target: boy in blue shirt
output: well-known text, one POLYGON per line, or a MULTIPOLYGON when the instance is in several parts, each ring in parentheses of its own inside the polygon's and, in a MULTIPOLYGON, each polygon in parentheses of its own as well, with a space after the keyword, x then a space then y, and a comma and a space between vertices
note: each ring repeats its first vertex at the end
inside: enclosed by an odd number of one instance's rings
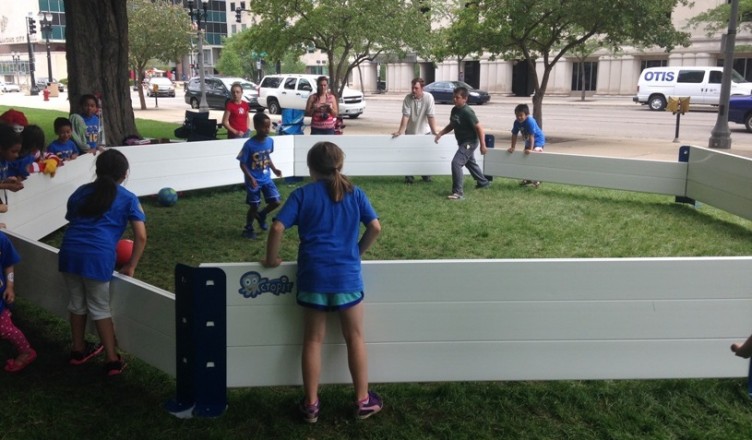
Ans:
POLYGON ((77 158, 79 150, 72 138, 72 125, 70 120, 66 118, 60 117, 55 119, 54 124, 55 133, 59 136, 47 147, 47 152, 57 155, 61 159, 65 161, 77 158))
MULTIPOLYGON (((527 104, 520 104, 515 107, 515 120, 513 126, 512 133, 511 146, 507 151, 510 153, 514 152, 518 135, 521 131, 524 141, 525 139, 524 153, 529 155, 531 151, 538 152, 542 152, 545 144, 545 136, 535 119, 530 114, 529 108, 527 104)), ((531 185, 535 188, 540 187, 540 181, 536 181, 525 179, 520 182, 521 186, 531 185)))
POLYGON ((70 115, 73 131, 72 137, 80 153, 83 154, 93 150, 97 150, 101 128, 100 120, 98 114, 99 110, 98 99, 93 94, 83 94, 79 100, 80 114, 74 113, 70 115))
POLYGON ((275 167, 270 156, 274 149, 274 141, 268 136, 271 129, 271 121, 265 113, 256 113, 253 118, 253 122, 256 135, 245 142, 237 158, 240 162, 240 167, 244 174, 247 193, 246 202, 249 206, 246 219, 246 225, 241 236, 251 239, 256 239, 256 234, 253 228, 253 221, 257 219, 261 230, 267 230, 266 216, 280 205, 281 197, 271 177, 271 170, 278 178, 283 173, 275 167), (259 211, 262 192, 267 205, 263 210, 259 211))

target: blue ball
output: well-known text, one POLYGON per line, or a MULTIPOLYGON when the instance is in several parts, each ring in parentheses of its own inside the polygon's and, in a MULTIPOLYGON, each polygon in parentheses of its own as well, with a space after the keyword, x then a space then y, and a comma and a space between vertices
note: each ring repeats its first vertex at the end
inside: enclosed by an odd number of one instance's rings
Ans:
POLYGON ((157 198, 160 205, 168 207, 175 205, 178 199, 177 192, 172 188, 167 187, 161 189, 158 193, 157 198))

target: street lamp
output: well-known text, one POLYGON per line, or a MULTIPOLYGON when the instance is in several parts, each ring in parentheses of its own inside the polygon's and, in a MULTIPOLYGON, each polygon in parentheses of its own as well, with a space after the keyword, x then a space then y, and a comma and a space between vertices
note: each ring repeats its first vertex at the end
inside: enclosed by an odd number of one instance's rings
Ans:
POLYGON ((33 47, 31 43, 31 35, 36 33, 36 24, 31 11, 26 18, 27 35, 27 42, 29 58, 29 69, 31 81, 30 90, 30 95, 39 95, 39 89, 36 83, 34 75, 35 70, 34 57, 33 47))
POLYGON ((20 67, 20 63, 21 57, 20 53, 13 51, 11 54, 12 59, 13 63, 13 67, 15 82, 20 87, 19 73, 20 67))
POLYGON ((52 32, 52 14, 48 12, 44 13, 40 12, 38 16, 39 17, 40 25, 41 30, 45 39, 46 45, 47 64, 48 72, 48 81, 51 82, 53 81, 49 40, 52 32))
POLYGON ((206 96, 206 90, 204 68, 203 39, 202 32, 202 17, 204 22, 204 28, 206 25, 206 20, 208 13, 207 9, 209 0, 201 0, 203 11, 197 7, 194 11, 194 0, 187 0, 191 20, 196 22, 198 40, 197 44, 198 52, 198 58, 200 85, 201 97, 200 99, 199 112, 209 112, 206 96))

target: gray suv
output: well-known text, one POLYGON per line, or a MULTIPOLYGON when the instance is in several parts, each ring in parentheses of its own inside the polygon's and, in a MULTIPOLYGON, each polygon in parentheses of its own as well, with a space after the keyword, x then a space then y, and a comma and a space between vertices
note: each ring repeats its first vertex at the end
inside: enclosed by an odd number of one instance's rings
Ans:
MULTIPOLYGON (((230 90, 231 86, 236 82, 240 83, 243 88, 243 93, 244 99, 248 102, 251 109, 256 110, 262 108, 257 101, 257 86, 252 82, 239 78, 209 77, 204 79, 206 84, 205 88, 207 104, 210 108, 224 110, 226 101, 232 97, 230 90)), ((185 102, 195 109, 199 108, 201 99, 200 78, 194 76, 187 84, 185 91, 185 102)))

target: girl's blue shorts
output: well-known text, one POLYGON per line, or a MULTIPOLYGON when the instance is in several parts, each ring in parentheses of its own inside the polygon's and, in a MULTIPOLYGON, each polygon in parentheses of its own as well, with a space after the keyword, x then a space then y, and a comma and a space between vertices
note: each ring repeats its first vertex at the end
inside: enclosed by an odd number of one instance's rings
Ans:
POLYGON ((297 294, 297 303, 304 307, 325 311, 336 311, 346 309, 356 305, 362 301, 364 297, 363 291, 355 292, 333 293, 317 293, 313 292, 299 291, 297 294))

